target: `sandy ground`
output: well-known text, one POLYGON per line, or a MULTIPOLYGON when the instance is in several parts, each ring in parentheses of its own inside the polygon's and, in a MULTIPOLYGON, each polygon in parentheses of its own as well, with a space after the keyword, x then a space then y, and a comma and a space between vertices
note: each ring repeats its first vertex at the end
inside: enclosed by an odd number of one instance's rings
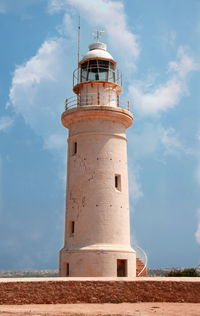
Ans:
POLYGON ((107 316, 105 315, 117 316, 121 315, 134 316, 150 316, 154 315, 159 316, 200 316, 200 304, 190 303, 123 303, 119 304, 69 304, 47 305, 0 305, 0 315, 7 316, 20 315, 43 316, 75 316, 79 315, 82 316, 95 316, 100 315, 107 316))

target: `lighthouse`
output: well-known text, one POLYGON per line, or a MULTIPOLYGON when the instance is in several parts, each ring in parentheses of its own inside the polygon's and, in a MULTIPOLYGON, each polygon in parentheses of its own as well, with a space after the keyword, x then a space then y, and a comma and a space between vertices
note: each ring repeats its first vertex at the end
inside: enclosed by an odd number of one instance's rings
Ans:
POLYGON ((99 42, 95 42, 89 45, 89 50, 79 63, 73 77, 73 90, 76 98, 66 99, 66 107, 61 118, 63 126, 69 130, 68 139, 67 178, 64 245, 60 252, 60 265, 59 270, 60 276, 73 277, 136 277, 136 254, 130 243, 130 217, 129 206, 126 129, 132 125, 133 116, 129 109, 125 109, 120 102, 121 84, 121 76, 117 69, 116 62, 107 50, 106 44, 99 42))

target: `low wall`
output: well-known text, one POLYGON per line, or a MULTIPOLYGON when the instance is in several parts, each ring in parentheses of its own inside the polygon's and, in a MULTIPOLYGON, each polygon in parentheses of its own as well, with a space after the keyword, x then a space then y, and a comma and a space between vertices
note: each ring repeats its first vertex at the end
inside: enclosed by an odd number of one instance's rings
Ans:
POLYGON ((106 303, 137 302, 183 302, 200 303, 200 278, 140 278, 132 280, 118 279, 100 279, 50 278, 45 278, 41 279, 35 278, 27 279, 0 279, 0 304, 56 304, 79 303, 106 303))

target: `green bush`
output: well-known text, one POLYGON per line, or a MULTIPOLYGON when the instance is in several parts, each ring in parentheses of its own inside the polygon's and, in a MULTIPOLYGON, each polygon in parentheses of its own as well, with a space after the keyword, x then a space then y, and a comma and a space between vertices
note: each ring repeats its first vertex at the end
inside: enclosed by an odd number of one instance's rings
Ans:
POLYGON ((170 271, 166 276, 171 277, 199 277, 200 275, 196 270, 195 268, 189 268, 185 269, 182 270, 180 269, 175 269, 170 271))

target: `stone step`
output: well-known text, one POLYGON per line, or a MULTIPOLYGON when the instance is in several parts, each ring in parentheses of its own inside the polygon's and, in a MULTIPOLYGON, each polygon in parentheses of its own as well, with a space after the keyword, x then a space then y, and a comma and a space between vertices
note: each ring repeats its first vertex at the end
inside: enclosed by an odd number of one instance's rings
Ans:
MULTIPOLYGON (((137 258, 136 259, 136 275, 137 277, 139 273, 140 273, 144 266, 144 264, 141 259, 137 258)), ((148 276, 148 272, 147 267, 146 267, 143 272, 138 276, 141 277, 146 277, 148 276)))

